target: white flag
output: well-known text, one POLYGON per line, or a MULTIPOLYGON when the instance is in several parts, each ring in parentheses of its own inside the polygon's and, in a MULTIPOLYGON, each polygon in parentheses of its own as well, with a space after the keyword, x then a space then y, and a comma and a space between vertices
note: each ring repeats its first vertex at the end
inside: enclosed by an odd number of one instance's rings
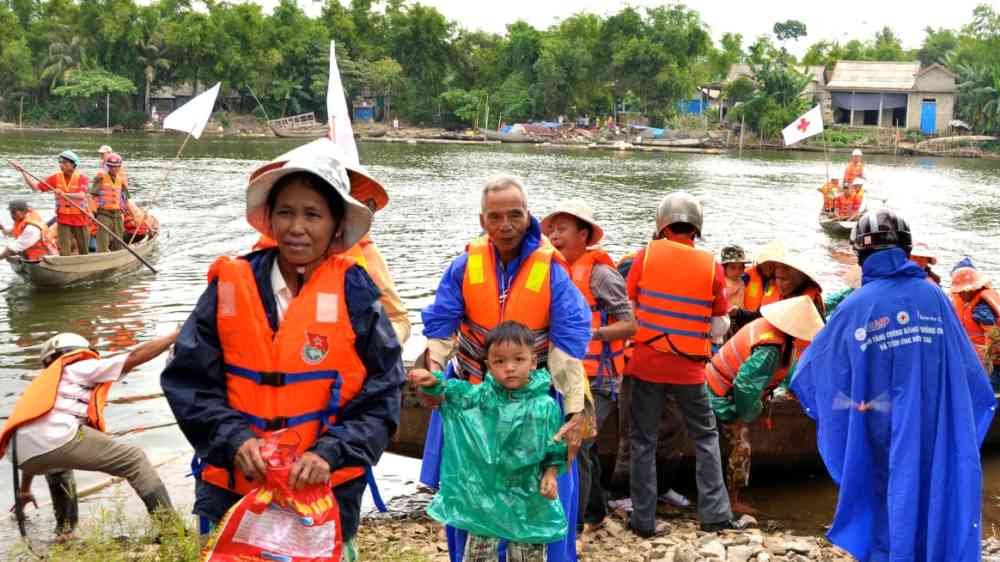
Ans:
POLYGON ((790 146, 802 140, 813 136, 822 133, 824 129, 820 105, 816 105, 815 107, 797 119, 792 123, 783 129, 783 134, 785 145, 790 146))
POLYGON ((210 89, 195 97, 166 117, 163 122, 163 128, 186 132, 197 139, 200 137, 211 116, 220 87, 221 82, 215 85, 210 89))
POLYGON ((331 40, 327 103, 328 121, 330 138, 342 149, 350 164, 359 164, 359 157, 347 108, 346 100, 335 52, 335 42, 331 40))

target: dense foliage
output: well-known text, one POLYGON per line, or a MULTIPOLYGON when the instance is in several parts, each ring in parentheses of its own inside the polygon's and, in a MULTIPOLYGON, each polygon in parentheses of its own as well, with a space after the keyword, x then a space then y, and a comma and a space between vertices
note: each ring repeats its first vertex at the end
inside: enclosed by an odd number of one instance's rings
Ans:
POLYGON ((957 73, 961 84, 958 114, 982 131, 996 132, 1000 124, 1000 16, 987 4, 976 9, 969 24, 961 29, 928 29, 922 47, 907 51, 891 28, 880 29, 873 37, 811 44, 800 62, 787 52, 787 43, 807 40, 807 24, 794 20, 775 22, 773 35, 762 36, 745 48, 742 34, 724 33, 717 45, 698 12, 677 3, 648 9, 625 8, 611 16, 577 13, 544 30, 518 20, 502 34, 463 29, 433 8, 410 0, 324 0, 318 15, 310 18, 295 0, 282 0, 268 13, 255 3, 203 0, 0 0, 0 120, 15 121, 22 106, 26 123, 101 124, 108 95, 112 99, 112 122, 122 123, 148 111, 150 99, 160 87, 192 86, 197 93, 220 79, 224 84, 226 110, 262 114, 253 91, 271 118, 307 111, 324 112, 329 40, 338 42, 338 58, 349 97, 367 96, 379 102, 378 118, 400 117, 410 122, 445 125, 495 124, 499 121, 604 115, 624 109, 645 114, 657 125, 675 116, 679 102, 697 95, 699 85, 724 79, 733 63, 748 62, 756 74, 750 86, 744 81, 729 90, 743 101, 750 126, 768 133, 785 115, 809 105, 791 92, 804 78, 795 71, 795 64, 832 66, 838 60, 919 60, 924 64, 943 63, 957 73))

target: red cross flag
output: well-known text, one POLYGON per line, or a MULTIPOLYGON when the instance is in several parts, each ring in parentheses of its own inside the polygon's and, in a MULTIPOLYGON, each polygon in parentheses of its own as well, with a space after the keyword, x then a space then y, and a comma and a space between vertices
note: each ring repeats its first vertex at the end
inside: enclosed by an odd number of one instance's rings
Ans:
POLYGON ((783 129, 782 133, 784 138, 785 145, 789 146, 820 133, 824 130, 820 105, 816 105, 815 107, 800 117, 783 129))

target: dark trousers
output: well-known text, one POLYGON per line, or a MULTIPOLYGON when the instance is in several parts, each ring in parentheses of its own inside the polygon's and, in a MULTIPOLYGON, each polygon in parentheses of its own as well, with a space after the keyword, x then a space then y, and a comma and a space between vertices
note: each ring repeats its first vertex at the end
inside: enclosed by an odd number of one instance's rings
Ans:
POLYGON ((632 385, 630 420, 631 460, 630 491, 633 506, 632 526, 639 531, 651 531, 655 529, 657 496, 656 447, 659 427, 665 404, 669 395, 674 395, 696 449, 696 477, 699 519, 702 524, 718 523, 732 518, 728 495, 724 485, 715 415, 711 408, 704 384, 691 385, 655 383, 634 379, 632 385))
MULTIPOLYGON (((580 492, 579 523, 596 524, 602 522, 607 513, 607 502, 605 492, 601 483, 602 474, 596 437, 584 441, 579 452, 580 492)), ((609 390, 592 390, 592 394, 595 401, 596 417, 596 426, 598 433, 616 405, 609 390)))

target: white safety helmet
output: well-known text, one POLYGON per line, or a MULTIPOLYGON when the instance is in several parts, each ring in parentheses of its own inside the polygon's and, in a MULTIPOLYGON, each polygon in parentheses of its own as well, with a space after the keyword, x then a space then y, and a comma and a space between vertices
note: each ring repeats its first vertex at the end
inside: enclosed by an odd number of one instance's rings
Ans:
POLYGON ((41 363, 46 367, 61 356, 72 351, 83 349, 91 349, 90 343, 83 337, 77 334, 68 332, 61 333, 47 340, 42 346, 39 356, 41 363))
POLYGON ((854 149, 851 154, 853 158, 853 156, 855 156, 860 157, 864 155, 860 149, 854 149))

